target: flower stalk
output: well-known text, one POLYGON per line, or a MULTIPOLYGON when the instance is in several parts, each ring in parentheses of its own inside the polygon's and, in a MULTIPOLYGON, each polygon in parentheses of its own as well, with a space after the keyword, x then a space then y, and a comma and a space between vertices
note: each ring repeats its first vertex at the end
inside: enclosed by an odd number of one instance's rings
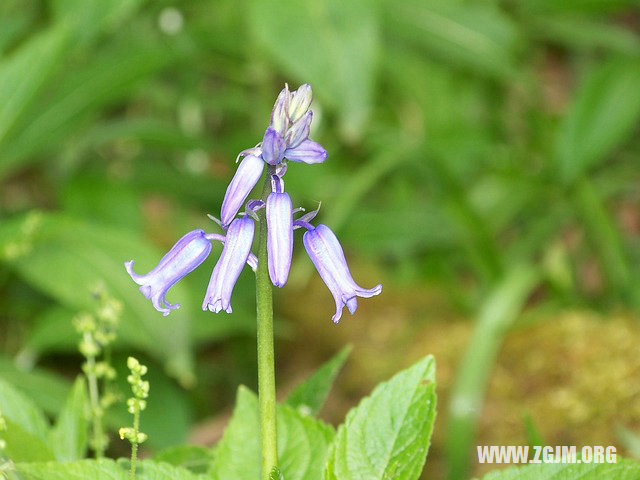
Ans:
MULTIPOLYGON (((261 209, 257 212, 259 219, 258 250, 258 264, 256 272, 257 337, 258 380, 260 430, 262 458, 262 478, 268 479, 272 471, 277 465, 276 416, 276 400, 274 352, 273 315, 272 288, 268 267, 267 236, 267 225, 265 209, 261 209)), ((265 179, 265 185, 263 193, 264 201, 271 190, 271 180, 268 174, 265 179)))

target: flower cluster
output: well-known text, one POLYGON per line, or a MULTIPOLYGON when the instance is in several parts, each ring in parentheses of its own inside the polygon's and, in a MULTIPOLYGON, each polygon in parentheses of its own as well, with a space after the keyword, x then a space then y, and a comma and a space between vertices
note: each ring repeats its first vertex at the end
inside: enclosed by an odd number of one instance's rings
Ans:
POLYGON ((235 162, 241 161, 225 193, 219 220, 212 216, 226 234, 207 234, 202 229, 189 232, 177 242, 154 269, 145 275, 137 275, 133 270, 133 260, 124 263, 127 271, 156 309, 166 315, 180 305, 167 302, 165 294, 175 283, 202 263, 211 252, 211 241, 221 241, 224 245, 222 253, 212 273, 202 306, 203 310, 232 312, 231 301, 232 290, 246 262, 255 270, 257 266, 257 258, 251 251, 255 229, 254 219, 259 220, 257 210, 264 209, 267 226, 268 271, 273 285, 283 287, 287 281, 292 260, 294 229, 305 228, 303 242, 309 256, 335 299, 337 309, 332 321, 339 322, 344 305, 353 314, 357 307, 357 296, 368 298, 381 293, 381 284, 368 290, 356 284, 351 275, 341 246, 333 232, 325 225, 314 226, 310 223, 317 214, 317 210, 293 218, 302 208, 293 209, 291 198, 284 190, 284 177, 289 161, 310 164, 323 163, 328 154, 321 145, 308 137, 314 112, 310 109, 312 94, 310 85, 306 84, 291 92, 286 85, 276 100, 269 125, 260 143, 255 147, 242 151, 235 162), (247 200, 248 196, 263 175, 265 167, 267 171, 267 185, 271 185, 260 200, 247 200), (244 212, 238 214, 244 204, 244 212))

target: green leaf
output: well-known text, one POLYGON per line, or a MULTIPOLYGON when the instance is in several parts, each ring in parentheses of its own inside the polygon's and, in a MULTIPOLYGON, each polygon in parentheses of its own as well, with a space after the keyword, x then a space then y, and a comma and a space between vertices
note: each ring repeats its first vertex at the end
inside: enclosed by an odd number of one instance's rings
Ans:
POLYGON ((179 466, 187 469, 195 473, 206 473, 209 469, 213 461, 213 457, 211 449, 195 445, 180 445, 167 448, 157 453, 153 459, 156 462, 164 462, 175 466, 179 466))
POLYGON ((640 115, 640 61, 632 58, 621 58, 591 71, 585 78, 567 115, 564 119, 556 138, 555 159, 563 180, 568 183, 573 182, 578 177, 605 160, 612 150, 626 139, 637 125, 640 115))
MULTIPOLYGON (((287 405, 278 405, 277 410, 277 434, 279 467, 286 480, 309 480, 320 479, 327 449, 334 433, 331 427, 309 416, 305 416, 287 405)), ((260 477, 260 461, 258 400, 257 396, 245 387, 239 387, 236 406, 231 420, 217 448, 213 469, 214 477, 220 480, 228 479, 253 480, 260 477)))
MULTIPOLYGON (((109 294, 122 301, 124 306, 121 322, 118 327, 118 339, 143 350, 165 363, 167 371, 185 383, 192 381, 189 324, 193 306, 185 303, 180 310, 173 312, 171 316, 164 317, 154 310, 150 302, 144 298, 130 279, 123 266, 125 260, 135 258, 138 271, 148 271, 162 255, 155 247, 147 245, 120 227, 98 225, 81 221, 69 216, 43 213, 39 218, 30 238, 16 240, 30 252, 13 262, 14 269, 31 285, 60 302, 64 306, 77 311, 91 311, 97 308, 91 292, 100 283, 104 284, 109 294)), ((187 298, 183 285, 175 285, 168 296, 178 298, 187 298)), ((0 239, 4 237, 2 229, 14 230, 10 221, 0 227, 0 239)), ((15 219, 16 224, 25 223, 30 220, 28 215, 25 220, 15 219)), ((0 253, 4 250, 0 241, 0 253)))
POLYGON ((172 57, 170 50, 153 39, 140 36, 129 38, 121 34, 116 41, 108 43, 106 47, 91 55, 90 62, 77 68, 70 68, 56 77, 56 87, 47 99, 32 105, 12 137, 5 142, 0 138, 0 147, 4 147, 4 153, 0 161, 0 179, 18 165, 23 165, 27 162, 36 160, 35 155, 55 146, 97 114, 104 107, 129 94, 137 85, 167 64, 172 57))
POLYGON ((386 1, 388 12, 385 16, 393 33, 400 38, 424 48, 433 55, 447 62, 494 76, 510 75, 514 72, 515 56, 519 41, 517 26, 498 9, 486 3, 474 3, 449 0, 411 0, 400 2, 386 1))
POLYGON ((345 362, 352 349, 352 346, 347 346, 313 373, 312 375, 294 389, 287 398, 286 403, 304 413, 308 414, 317 415, 324 403, 335 379, 345 362))
POLYGON ((617 459, 617 463, 591 464, 534 464, 522 467, 514 467, 492 472, 482 477, 482 480, 555 480, 559 479, 566 480, 637 480, 640 476, 640 464, 626 459, 617 459))
POLYGON ((51 445, 56 457, 60 461, 70 461, 82 459, 86 453, 87 443, 87 430, 88 428, 86 406, 87 402, 87 393, 85 379, 79 375, 76 380, 67 399, 66 403, 58 418, 55 426, 50 432, 51 445))
POLYGON ((515 264, 494 288, 482 306, 475 322, 474 330, 461 362, 451 395, 447 439, 447 459, 449 464, 450 478, 466 478, 469 465, 469 454, 474 437, 477 418, 481 411, 490 371, 494 364, 497 353, 510 326, 521 312, 526 300, 539 283, 540 273, 534 266, 515 264))
POLYGON ((425 461, 429 445, 436 413, 435 372, 435 362, 432 356, 428 356, 409 368, 395 375, 392 379, 377 386, 369 397, 365 398, 357 407, 350 411, 344 424, 340 426, 331 447, 323 478, 327 480, 356 480, 395 479, 410 480, 419 478, 425 461))
POLYGON ((349 138, 358 138, 368 117, 372 101, 376 70, 376 56, 379 46, 377 12, 374 4, 366 0, 310 2, 298 2, 294 0, 255 0, 251 3, 250 24, 259 42, 282 68, 301 83, 312 82, 315 94, 320 100, 338 111, 343 133, 349 138))
MULTIPOLYGON (((66 398, 71 387, 71 383, 65 378, 46 370, 37 368, 27 370, 16 367, 16 360, 0 357, 0 379, 1 379, 13 385, 18 385, 17 389, 31 399, 41 409, 49 415, 54 416, 60 412, 64 405, 66 398)), ((24 361, 24 358, 20 358, 19 361, 24 361)), ((0 410, 2 407, 2 403, 0 403, 0 410)), ((29 363, 31 359, 26 359, 29 363)))
POLYGON ((277 468, 279 467, 273 467, 273 468, 269 476, 269 480, 284 480, 284 476, 283 476, 281 471, 277 468))
MULTIPOLYGON (((22 476, 22 480, 127 480, 129 476, 129 466, 127 461, 117 462, 110 459, 102 459, 100 460, 83 460, 74 462, 62 463, 49 462, 43 463, 24 463, 16 465, 17 470, 22 476)), ((206 477, 193 474, 187 470, 164 463, 159 463, 148 460, 137 463, 136 480, 204 480, 206 477)))
POLYGON ((11 421, 22 428, 29 433, 45 442, 47 441, 49 428, 48 423, 43 413, 30 399, 20 392, 7 382, 0 379, 0 411, 4 417, 11 421))
POLYGON ((67 45, 68 31, 64 25, 57 25, 46 30, 39 34, 34 36, 24 45, 0 63, 0 145, 2 145, 26 109, 30 105, 49 79, 61 59, 67 45))
POLYGON ((40 436, 35 435, 27 430, 19 424, 7 419, 6 421, 7 429, 2 432, 2 437, 6 443, 6 447, 3 452, 10 459, 15 462, 38 462, 54 460, 54 455, 49 446, 40 436))

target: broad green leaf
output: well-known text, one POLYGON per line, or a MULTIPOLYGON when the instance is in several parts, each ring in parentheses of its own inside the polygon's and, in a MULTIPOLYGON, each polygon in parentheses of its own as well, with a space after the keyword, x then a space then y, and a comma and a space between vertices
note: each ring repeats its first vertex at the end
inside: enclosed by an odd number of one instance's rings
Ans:
POLYGON ((164 462, 175 466, 179 466, 187 469, 195 473, 206 473, 209 469, 213 461, 212 449, 196 445, 180 445, 167 448, 157 453, 153 459, 156 462, 164 462))
POLYGON ((369 115, 376 75, 376 55, 379 45, 376 4, 366 0, 310 2, 298 2, 294 0, 253 0, 249 14, 250 24, 259 42, 282 68, 300 83, 310 82, 321 104, 326 104, 338 111, 343 133, 350 138, 358 138, 369 115))
POLYGON ((419 477, 426 459, 436 413, 435 364, 433 357, 428 356, 409 368, 395 375, 392 379, 377 386, 370 396, 361 401, 359 405, 348 413, 345 423, 340 426, 331 447, 323 477, 326 480, 384 480, 388 479, 411 480, 419 477))
MULTIPOLYGON (((118 328, 118 339, 130 345, 144 350, 164 363, 168 372, 184 382, 192 381, 189 325, 193 307, 185 302, 179 310, 166 317, 159 314, 137 289, 124 269, 123 262, 132 258, 136 260, 136 270, 143 272, 150 270, 163 255, 152 246, 146 245, 123 229, 84 222, 68 216, 57 214, 43 214, 27 238, 20 238, 16 241, 26 247, 24 255, 12 263, 14 269, 30 284, 69 308, 78 311, 92 311, 97 307, 91 293, 97 284, 103 284, 110 295, 122 301, 124 308, 118 328)), ((169 298, 187 298, 184 287, 178 284, 174 286, 169 294, 169 298)), ((13 228, 11 224, 3 225, 0 229, 0 239, 4 238, 2 231, 5 227, 9 230, 13 228)), ((0 254, 4 248, 0 240, 0 254)))
POLYGON ((54 305, 46 310, 36 318, 34 323, 27 335, 21 354, 36 357, 42 354, 52 352, 64 352, 77 351, 80 338, 73 325, 73 319, 76 314, 73 310, 58 305, 54 305))
POLYGON ((35 435, 24 428, 19 424, 7 419, 6 422, 7 429, 1 433, 1 436, 6 443, 6 448, 2 451, 8 458, 15 462, 37 462, 54 460, 54 455, 48 444, 39 436, 35 435))
MULTIPOLYGON (((15 465, 23 480, 129 480, 129 466, 127 461, 117 462, 110 459, 102 459, 100 460, 83 460, 74 462, 62 463, 49 462, 43 463, 23 463, 15 465)), ((206 477, 193 474, 187 470, 164 463, 159 463, 148 460, 138 462, 136 472, 136 480, 204 480, 206 477)))
POLYGON ((18 386, 17 389, 31 399, 41 409, 47 414, 51 416, 57 415, 62 409, 71 386, 70 382, 62 376, 43 369, 37 368, 23 369, 16 366, 16 361, 31 363, 32 359, 22 357, 16 360, 0 357, 0 378, 8 383, 18 386))
POLYGON ((2 415, 29 433, 45 442, 47 441, 49 428, 48 423, 42 411, 34 404, 32 400, 4 380, 0 379, 0 411, 2 415))
POLYGON ((401 2, 385 1, 387 11, 385 16, 393 33, 400 38, 424 48, 433 55, 447 62, 495 76, 503 76, 513 74, 515 67, 515 55, 520 41, 516 26, 508 17, 495 7, 487 3, 473 3, 450 0, 411 0, 401 2))
POLYGON ((87 404, 87 392, 85 379, 79 376, 76 380, 70 392, 65 405, 58 417, 56 424, 50 433, 51 445, 57 460, 62 461, 68 461, 79 460, 83 458, 86 452, 87 446, 88 425, 86 408, 87 404))
POLYGON ((34 100, 36 96, 47 82, 61 60, 67 45, 68 31, 64 25, 59 25, 50 28, 37 35, 33 36, 27 43, 0 62, 0 146, 4 146, 4 141, 26 109, 34 100))
POLYGON ((624 58, 606 64, 591 71, 584 80, 568 113, 564 119, 556 138, 555 159, 562 178, 566 182, 571 182, 591 168, 606 160, 611 151, 628 137, 637 126, 640 116, 640 60, 629 58, 624 58))
POLYGON ((482 480, 601 480, 637 480, 640 476, 640 464, 626 459, 617 459, 617 463, 585 464, 534 464, 522 467, 514 467, 492 472, 482 477, 482 480))
POLYGON ((320 411, 324 403, 336 377, 344 364, 353 347, 347 346, 313 373, 312 375, 294 389, 287 398, 286 403, 299 410, 304 413, 315 415, 320 411))
MULTIPOLYGON (((320 479, 327 449, 334 434, 331 427, 312 417, 303 415, 287 405, 278 405, 277 410, 277 425, 279 469, 286 480, 309 480, 320 479)), ((229 479, 246 480, 253 480, 260 477, 260 463, 258 397, 245 387, 240 387, 233 416, 216 451, 213 469, 214 478, 221 480, 229 479)))

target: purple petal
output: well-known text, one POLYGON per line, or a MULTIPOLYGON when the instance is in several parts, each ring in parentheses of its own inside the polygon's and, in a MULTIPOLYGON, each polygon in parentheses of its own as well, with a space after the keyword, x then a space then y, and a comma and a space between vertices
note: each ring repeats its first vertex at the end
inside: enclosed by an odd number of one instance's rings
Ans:
POLYGON ((203 310, 208 310, 217 313, 222 309, 228 313, 232 312, 230 301, 233 288, 246 262, 248 261, 253 240, 255 226, 253 220, 248 216, 234 219, 228 229, 222 253, 214 268, 205 296, 202 306, 203 310))
POLYGON ((211 250, 211 244, 203 230, 198 229, 188 233, 179 240, 161 260, 155 268, 145 275, 138 275, 133 270, 134 260, 125 262, 125 268, 131 277, 137 284, 141 285, 140 290, 147 299, 151 299, 154 308, 167 316, 172 309, 179 308, 179 304, 172 304, 165 300, 165 294, 174 284, 201 264, 208 256, 211 250))
POLYGON ((282 193, 274 193, 269 194, 267 199, 266 216, 268 229, 267 234, 268 262, 269 272, 272 283, 280 288, 286 284, 291 264, 293 247, 293 234, 292 203, 290 197, 286 192, 282 193))
POLYGON ((333 295, 336 305, 336 313, 332 319, 337 324, 345 304, 351 313, 355 313, 357 306, 356 296, 367 298, 378 294, 383 290, 381 285, 368 289, 363 288, 356 284, 351 275, 342 249, 335 235, 327 226, 321 224, 314 229, 309 230, 302 236, 305 247, 311 259, 323 280, 333 295))
POLYGON ((245 200, 260 178, 264 168, 264 162, 259 158, 252 155, 247 155, 242 161, 238 167, 235 174, 226 191, 221 210, 221 217, 222 227, 225 228, 230 224, 245 200))
POLYGON ((308 139, 313 112, 310 110, 301 118, 288 130, 285 138, 287 147, 291 149, 299 146, 303 141, 308 139))
POLYGON ((296 162, 303 162, 308 164, 321 163, 327 158, 328 154, 326 150, 319 144, 309 139, 307 139, 295 148, 288 148, 284 153, 284 155, 288 160, 296 162))
POLYGON ((286 146, 283 137, 273 128, 269 127, 265 133, 262 144, 262 157, 264 161, 271 165, 276 165, 282 161, 286 146))
POLYGON ((289 117, 291 122, 295 122, 301 118, 307 111, 312 101, 312 90, 310 84, 304 84, 291 94, 291 98, 289 104, 289 117))
POLYGON ((280 92, 274 106, 272 112, 270 126, 283 137, 288 125, 288 108, 290 97, 290 93, 287 86, 280 92))

